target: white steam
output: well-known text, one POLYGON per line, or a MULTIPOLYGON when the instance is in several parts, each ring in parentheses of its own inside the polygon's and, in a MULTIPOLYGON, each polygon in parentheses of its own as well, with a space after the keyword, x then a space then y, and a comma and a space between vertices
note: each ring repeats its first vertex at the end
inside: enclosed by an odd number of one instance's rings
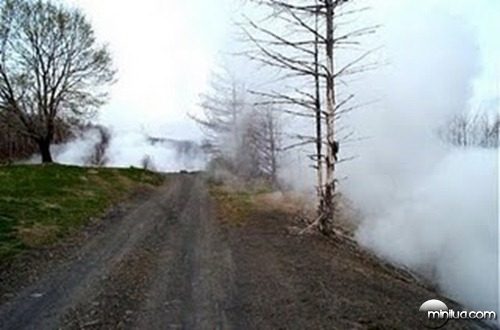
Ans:
POLYGON ((100 138, 98 132, 95 130, 87 130, 81 134, 78 138, 70 142, 60 145, 56 145, 52 147, 52 151, 54 154, 57 162, 64 164, 73 165, 84 165, 88 163, 90 157, 94 151, 94 146, 98 143, 100 138))
POLYGON ((141 166, 144 157, 149 157, 157 170, 168 172, 182 170, 198 170, 204 167, 204 156, 199 154, 194 155, 186 154, 178 151, 175 147, 163 144, 157 144, 153 145, 148 142, 146 137, 143 133, 137 132, 117 132, 111 142, 109 150, 107 154, 110 160, 110 164, 117 166, 141 166))
POLYGON ((471 99, 477 98, 473 88, 474 81, 481 75, 481 55, 476 32, 466 12, 451 14, 435 1, 402 2, 393 8, 390 14, 374 11, 384 18, 384 27, 380 33, 384 49, 384 56, 390 63, 354 85, 363 101, 380 100, 376 105, 356 112, 345 119, 360 135, 369 137, 366 141, 341 147, 342 156, 359 155, 359 159, 341 165, 340 170, 349 180, 341 182, 341 189, 363 212, 364 218, 356 236, 361 244, 394 262, 406 265, 434 281, 442 291, 469 307, 499 311, 498 196, 498 150, 453 150, 441 144, 437 137, 436 131, 450 115, 474 109, 471 99))
POLYGON ((459 150, 448 155, 436 168, 401 199, 396 203, 389 206, 383 213, 366 221, 357 234, 358 240, 368 247, 395 261, 418 271, 437 283, 443 291, 472 307, 498 310, 498 204, 497 183, 494 179, 498 172, 496 151, 477 150, 473 151, 459 150))
MULTIPOLYGON (((377 100, 376 105, 357 110, 342 119, 347 127, 353 127, 358 136, 369 138, 361 142, 340 145, 341 157, 360 156, 356 160, 339 165, 340 175, 349 178, 340 182, 340 188, 362 211, 364 219, 356 236, 360 243, 394 262, 404 264, 429 277, 446 293, 471 308, 499 310, 498 295, 499 262, 498 257, 498 152, 482 150, 452 150, 438 142, 436 131, 451 115, 474 109, 479 102, 498 104, 498 86, 494 96, 491 80, 499 74, 485 61, 498 60, 497 53, 489 51, 486 44, 496 38, 493 27, 498 26, 498 2, 485 0, 387 0, 373 2, 373 9, 369 14, 374 21, 384 25, 375 38, 373 47, 382 46, 380 68, 374 73, 367 73, 362 80, 348 81, 349 91, 354 88, 361 103, 377 100)), ((161 122, 177 109, 192 109, 198 100, 187 95, 201 93, 202 76, 193 93, 178 93, 179 74, 158 74, 158 82, 145 84, 142 74, 154 75, 158 71, 144 69, 144 62, 127 57, 126 66, 135 69, 125 70, 126 82, 135 81, 129 86, 124 83, 115 95, 116 103, 105 122, 116 127, 106 154, 110 166, 140 166, 147 156, 158 170, 169 171, 201 168, 204 160, 160 144, 151 144, 140 130, 125 130, 127 122, 161 122), (123 113, 119 104, 132 104, 137 109, 123 113), (183 100, 178 105, 164 104, 176 95, 183 100), (165 77, 173 77, 167 84, 168 93, 164 94, 165 77), (138 83, 143 93, 132 93, 138 83), (142 104, 144 97, 154 104, 142 104), (148 116, 141 115, 144 108, 149 110, 148 116), (150 85, 155 85, 154 93, 150 93, 150 85)), ((57 161, 82 165, 98 138, 90 133, 88 137, 54 148, 57 161)), ((313 176, 306 181, 301 156, 287 158, 285 166, 292 169, 290 177, 301 182, 313 182, 313 176)), ((170 61, 164 72, 180 72, 186 76, 184 68, 189 66, 170 61)), ((151 52, 143 52, 141 47, 130 46, 122 29, 116 29, 125 50, 132 47, 149 56, 151 52)), ((116 17, 115 7, 110 5, 109 10, 102 11, 116 17)), ((203 62, 203 52, 199 52, 196 62, 203 62)), ((190 59, 186 52, 180 52, 180 57, 190 59)), ((367 20, 360 20, 359 25, 369 24, 367 20)), ((241 65, 241 70, 249 70, 250 66, 241 65)), ((169 32, 176 36, 177 30, 172 28, 169 32)), ((100 22, 113 22, 105 17, 100 22)), ((150 63, 153 67, 158 59, 150 63)))
MULTIPOLYGON (((148 139, 148 135, 139 130, 135 131, 131 130, 117 130, 113 129, 111 133, 110 145, 106 148, 104 156, 106 160, 104 165, 108 167, 144 167, 144 162, 147 158, 148 164, 148 168, 163 172, 172 172, 182 170, 186 170, 190 171, 203 169, 206 161, 205 156, 196 143, 188 141, 180 141, 180 143, 152 143, 148 139), (182 148, 182 143, 189 143, 192 148, 182 148)), ((55 161, 63 164, 84 166, 89 165, 89 161, 96 145, 99 141, 99 136, 97 132, 91 129, 76 139, 64 144, 54 146, 52 150, 54 154, 55 161)))

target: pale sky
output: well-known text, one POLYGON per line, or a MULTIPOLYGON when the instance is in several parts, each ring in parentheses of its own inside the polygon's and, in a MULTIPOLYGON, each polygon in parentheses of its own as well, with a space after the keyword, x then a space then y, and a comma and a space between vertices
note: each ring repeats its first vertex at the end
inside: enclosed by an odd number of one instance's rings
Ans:
MULTIPOLYGON (((198 94, 203 90, 219 49, 223 47, 229 24, 229 7, 223 4, 229 1, 219 0, 219 6, 214 6, 214 2, 200 0, 188 1, 172 1, 150 0, 137 1, 109 0, 65 0, 83 9, 92 22, 100 40, 109 43, 118 72, 118 82, 113 86, 110 100, 101 113, 101 119, 104 123, 117 125, 121 128, 134 128, 138 125, 156 134, 173 133, 177 135, 185 133, 185 124, 190 122, 185 113, 197 112, 198 94), (183 132, 175 132, 181 125, 183 132)), ((192 125, 187 125, 187 129, 193 129, 192 125)))
POLYGON ((472 106, 480 106, 481 102, 486 102, 500 98, 500 39, 498 36, 500 32, 500 0, 366 0, 366 2, 372 3, 374 8, 376 3, 377 9, 373 12, 379 17, 379 21, 383 24, 384 20, 392 18, 402 11, 415 11, 420 12, 423 18, 422 22, 425 24, 425 17, 430 8, 451 14, 461 19, 472 28, 477 37, 477 43, 481 53, 482 61, 479 75, 474 83, 475 96, 472 101, 472 106))
MULTIPOLYGON (((217 65, 218 55, 226 50, 230 41, 232 21, 239 18, 235 14, 241 0, 198 0, 184 1, 162 0, 61 0, 78 6, 84 10, 93 23, 100 39, 110 45, 119 74, 117 84, 112 88, 111 99, 101 113, 101 122, 125 128, 142 127, 157 134, 170 134, 192 137, 197 135, 196 128, 185 114, 198 112, 198 96, 205 88, 209 74, 217 65)), ((500 30, 500 0, 366 0, 374 5, 374 17, 382 21, 391 19, 402 10, 420 10, 424 16, 427 7, 438 8, 462 17, 476 30, 483 60, 481 75, 476 81, 474 103, 497 98, 499 94, 500 40, 496 35, 500 30)))

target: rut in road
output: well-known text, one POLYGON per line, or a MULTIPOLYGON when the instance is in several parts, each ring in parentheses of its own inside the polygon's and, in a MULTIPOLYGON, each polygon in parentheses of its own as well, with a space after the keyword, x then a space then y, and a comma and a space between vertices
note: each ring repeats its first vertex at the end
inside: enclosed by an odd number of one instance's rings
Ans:
POLYGON ((182 175, 175 177, 148 200, 84 244, 68 261, 47 273, 37 282, 18 293, 15 298, 0 306, 0 329, 66 329, 97 328, 103 329, 120 328, 155 329, 187 328, 191 329, 230 328, 224 312, 231 300, 232 290, 232 263, 230 251, 219 237, 212 216, 213 212, 204 181, 198 176, 182 175))
MULTIPOLYGON (((15 278, 25 278, 21 269, 0 273, 0 329, 202 329, 424 329, 418 309, 423 302, 432 298, 441 300, 455 310, 464 310, 460 306, 409 276, 386 265, 342 238, 328 239, 320 235, 291 235, 288 226, 293 225, 290 214, 254 204, 244 218, 234 219, 219 206, 231 207, 230 203, 214 205, 202 175, 172 175, 166 184, 151 194, 141 195, 138 200, 129 202, 128 211, 103 219, 102 225, 86 239, 77 242, 73 248, 66 249, 61 261, 39 270, 37 278, 24 287, 16 284, 15 278)), ((450 321, 446 329, 472 329, 495 328, 486 324, 450 321)), ((214 189, 216 200, 221 203, 214 189)))

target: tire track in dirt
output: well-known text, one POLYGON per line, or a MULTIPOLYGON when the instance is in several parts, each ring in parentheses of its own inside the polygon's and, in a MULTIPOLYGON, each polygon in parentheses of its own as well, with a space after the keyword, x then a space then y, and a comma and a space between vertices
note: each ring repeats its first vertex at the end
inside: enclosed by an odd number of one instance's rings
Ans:
POLYGON ((173 231, 171 227, 175 225, 177 208, 184 206, 185 202, 179 199, 185 186, 175 183, 169 194, 165 194, 165 199, 159 199, 156 207, 162 209, 161 218, 155 219, 154 225, 149 227, 142 240, 136 244, 123 259, 112 268, 107 276, 100 281, 86 296, 84 300, 67 312, 62 322, 65 328, 72 329, 91 328, 108 328, 119 329, 128 327, 133 321, 143 301, 146 297, 146 289, 150 284, 161 250, 161 246, 166 242, 173 231))
POLYGON ((232 298, 232 265, 231 254, 220 235, 214 221, 212 205, 209 201, 205 185, 202 180, 198 179, 193 184, 193 193, 190 194, 188 203, 179 217, 179 225, 160 256, 158 263, 160 267, 150 288, 148 297, 134 327, 138 329, 169 329, 173 328, 192 329, 224 329, 231 328, 225 315, 226 302, 232 298))
POLYGON ((206 245, 219 241, 209 232, 212 228, 206 210, 210 208, 203 180, 197 176, 181 175, 174 178, 167 186, 163 187, 151 198, 113 225, 82 246, 79 252, 68 261, 45 275, 36 283, 24 289, 14 298, 0 307, 0 329, 102 328, 167 328, 171 326, 194 327, 205 323, 217 324, 222 314, 212 308, 214 297, 223 296, 214 292, 221 289, 205 278, 207 271, 215 274, 218 270, 211 269, 219 263, 213 262, 211 254, 218 250, 206 245), (211 237, 210 243, 204 241, 211 237))
MULTIPOLYGON (((115 221, 106 225, 77 249, 69 253, 68 259, 50 271, 42 273, 38 281, 18 291, 16 295, 0 305, 0 329, 244 329, 424 329, 417 309, 422 302, 431 298, 441 299, 457 310, 461 307, 427 287, 382 265, 373 258, 339 238, 333 241, 318 235, 291 235, 287 228, 291 223, 289 214, 262 210, 255 204, 243 221, 233 223, 215 216, 214 206, 202 175, 173 175, 169 182, 115 221)), ((472 329, 489 328, 486 324, 450 321, 446 329, 472 329)), ((15 292, 13 286, 7 292, 15 292)))

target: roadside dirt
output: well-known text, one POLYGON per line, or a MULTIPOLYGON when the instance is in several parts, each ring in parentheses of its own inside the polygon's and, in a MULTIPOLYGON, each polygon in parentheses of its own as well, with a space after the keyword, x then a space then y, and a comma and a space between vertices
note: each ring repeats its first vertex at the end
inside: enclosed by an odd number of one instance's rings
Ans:
MULTIPOLYGON (((174 177, 156 192, 139 194, 133 201, 112 212, 100 223, 93 226, 71 241, 58 247, 37 253, 0 269, 0 329, 423 329, 417 308, 426 300, 440 296, 409 277, 382 265, 343 240, 328 240, 320 236, 306 236, 290 235, 286 228, 292 223, 285 215, 274 212, 255 211, 241 224, 234 226, 217 219, 213 202, 201 176, 184 174, 174 177)), ((481 325, 450 321, 445 329, 477 328, 481 325)), ((443 298, 451 306, 455 304, 443 298)))

